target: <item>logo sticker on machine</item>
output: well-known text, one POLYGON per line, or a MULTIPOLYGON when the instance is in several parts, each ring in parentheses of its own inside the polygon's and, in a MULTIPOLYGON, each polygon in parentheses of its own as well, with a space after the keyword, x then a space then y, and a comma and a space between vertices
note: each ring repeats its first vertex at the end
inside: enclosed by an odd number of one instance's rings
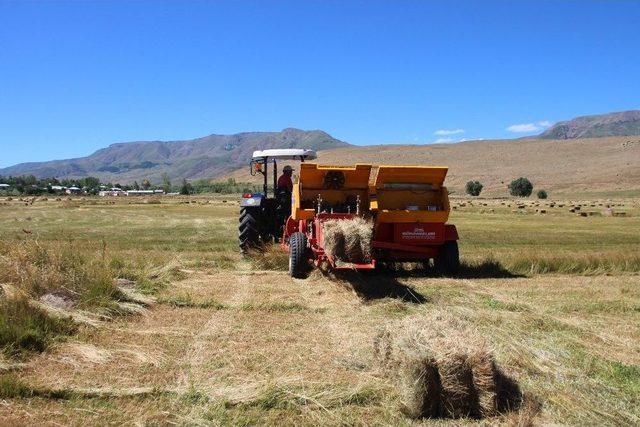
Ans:
POLYGON ((417 227, 412 230, 401 231, 401 235, 403 240, 432 240, 436 239, 436 232, 427 230, 421 227, 417 227))
POLYGON ((440 244, 444 239, 444 224, 434 223, 399 223, 394 225, 395 234, 394 239, 397 243, 416 244, 440 244))

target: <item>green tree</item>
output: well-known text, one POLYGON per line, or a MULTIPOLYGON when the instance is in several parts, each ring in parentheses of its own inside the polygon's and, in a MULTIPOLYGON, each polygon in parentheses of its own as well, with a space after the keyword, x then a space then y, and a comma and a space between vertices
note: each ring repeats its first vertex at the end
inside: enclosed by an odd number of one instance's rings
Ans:
POLYGON ((171 187, 171 182, 169 178, 169 176, 165 171, 161 176, 162 182, 162 186, 165 193, 167 193, 171 192, 172 186, 171 187))
POLYGON ((185 179, 184 178, 181 186, 180 193, 180 194, 185 195, 190 195, 193 191, 193 189, 190 183, 185 179))
POLYGON ((151 185, 150 181, 148 179, 144 179, 142 182, 142 187, 145 191, 146 190, 150 189, 151 185))
POLYGON ((477 181, 468 181, 466 184, 466 188, 465 186, 466 193, 472 196, 479 196, 483 188, 483 186, 480 182, 476 180, 477 181))
POLYGON ((27 186, 37 185, 38 181, 36 177, 33 175, 28 175, 23 178, 23 183, 26 187, 27 186))
POLYGON ((85 187, 89 189, 94 189, 99 187, 100 185, 100 181, 97 177, 87 176, 89 177, 82 178, 79 182, 79 186, 84 188, 85 187))
POLYGON ((134 181, 133 185, 133 189, 136 190, 140 190, 140 187, 137 181, 134 181))
POLYGON ((544 190, 539 190, 537 193, 537 197, 540 199, 547 199, 548 195, 546 191, 544 190))
POLYGON ((529 197, 532 193, 533 189, 533 185, 526 177, 521 177, 512 181, 509 185, 510 194, 514 196, 521 197, 529 197))

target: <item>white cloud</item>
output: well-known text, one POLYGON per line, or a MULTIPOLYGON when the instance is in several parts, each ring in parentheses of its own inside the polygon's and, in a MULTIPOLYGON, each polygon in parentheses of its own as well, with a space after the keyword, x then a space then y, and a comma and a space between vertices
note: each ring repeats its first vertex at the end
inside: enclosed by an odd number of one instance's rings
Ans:
POLYGON ((454 142, 454 139, 452 138, 439 138, 435 140, 434 143, 447 143, 454 142))
POLYGON ((537 125, 534 123, 527 123, 525 124, 515 124, 508 127, 507 128, 508 131, 518 133, 534 132, 540 130, 541 128, 537 125))
POLYGON ((465 130, 463 129, 457 128, 459 129, 441 129, 434 132, 434 135, 441 136, 453 135, 460 134, 465 132, 465 130))
POLYGON ((535 123, 514 124, 506 128, 508 131, 516 133, 521 133, 534 132, 539 131, 550 126, 551 126, 551 122, 547 120, 542 120, 544 121, 539 121, 535 123))

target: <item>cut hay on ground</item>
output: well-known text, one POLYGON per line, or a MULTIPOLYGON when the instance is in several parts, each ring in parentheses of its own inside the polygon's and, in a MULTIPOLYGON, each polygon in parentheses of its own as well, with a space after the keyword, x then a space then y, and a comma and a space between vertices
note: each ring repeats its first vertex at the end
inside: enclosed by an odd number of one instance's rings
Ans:
POLYGON ((462 417, 481 418, 495 416, 508 407, 512 408, 519 406, 513 401, 520 399, 519 389, 501 373, 487 344, 462 321, 444 312, 439 312, 426 316, 412 316, 381 330, 374 340, 374 357, 386 376, 395 379, 401 398, 403 412, 410 418, 458 418, 462 417), (511 387, 501 387, 508 382, 511 387), (508 392, 511 396, 500 396, 508 392))
POLYGON ((335 259, 340 261, 349 262, 368 262, 371 258, 371 250, 373 230, 373 222, 359 217, 350 219, 330 220, 323 222, 324 240, 324 245, 325 251, 335 259))

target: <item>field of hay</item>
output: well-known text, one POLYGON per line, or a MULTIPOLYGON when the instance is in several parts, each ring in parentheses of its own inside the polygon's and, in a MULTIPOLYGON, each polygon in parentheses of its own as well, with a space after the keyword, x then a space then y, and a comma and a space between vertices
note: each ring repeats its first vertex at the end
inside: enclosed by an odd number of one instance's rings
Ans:
MULTIPOLYGON (((76 305, 51 325, 32 312, 25 327, 44 332, 43 347, 4 346, 0 358, 0 424, 104 424, 257 425, 261 424, 344 425, 477 424, 488 420, 410 420, 401 411, 402 389, 374 361, 374 340, 381 327, 389 328, 440 312, 458 320, 489 345, 496 362, 527 398, 527 405, 489 417, 490 424, 635 425, 640 420, 640 199, 565 200, 454 199, 451 222, 458 225, 463 269, 458 278, 442 278, 416 271, 388 271, 374 275, 313 273, 306 281, 288 278, 286 256, 273 249, 244 260, 236 249, 238 203, 234 197, 146 199, 0 200, 0 282, 3 286, 3 302, 15 291, 28 299, 41 298, 62 287, 77 295, 76 305), (104 277, 124 278, 128 288, 113 288, 104 277)), ((0 339, 11 340, 13 321, 21 312, 1 309, 0 339)))

